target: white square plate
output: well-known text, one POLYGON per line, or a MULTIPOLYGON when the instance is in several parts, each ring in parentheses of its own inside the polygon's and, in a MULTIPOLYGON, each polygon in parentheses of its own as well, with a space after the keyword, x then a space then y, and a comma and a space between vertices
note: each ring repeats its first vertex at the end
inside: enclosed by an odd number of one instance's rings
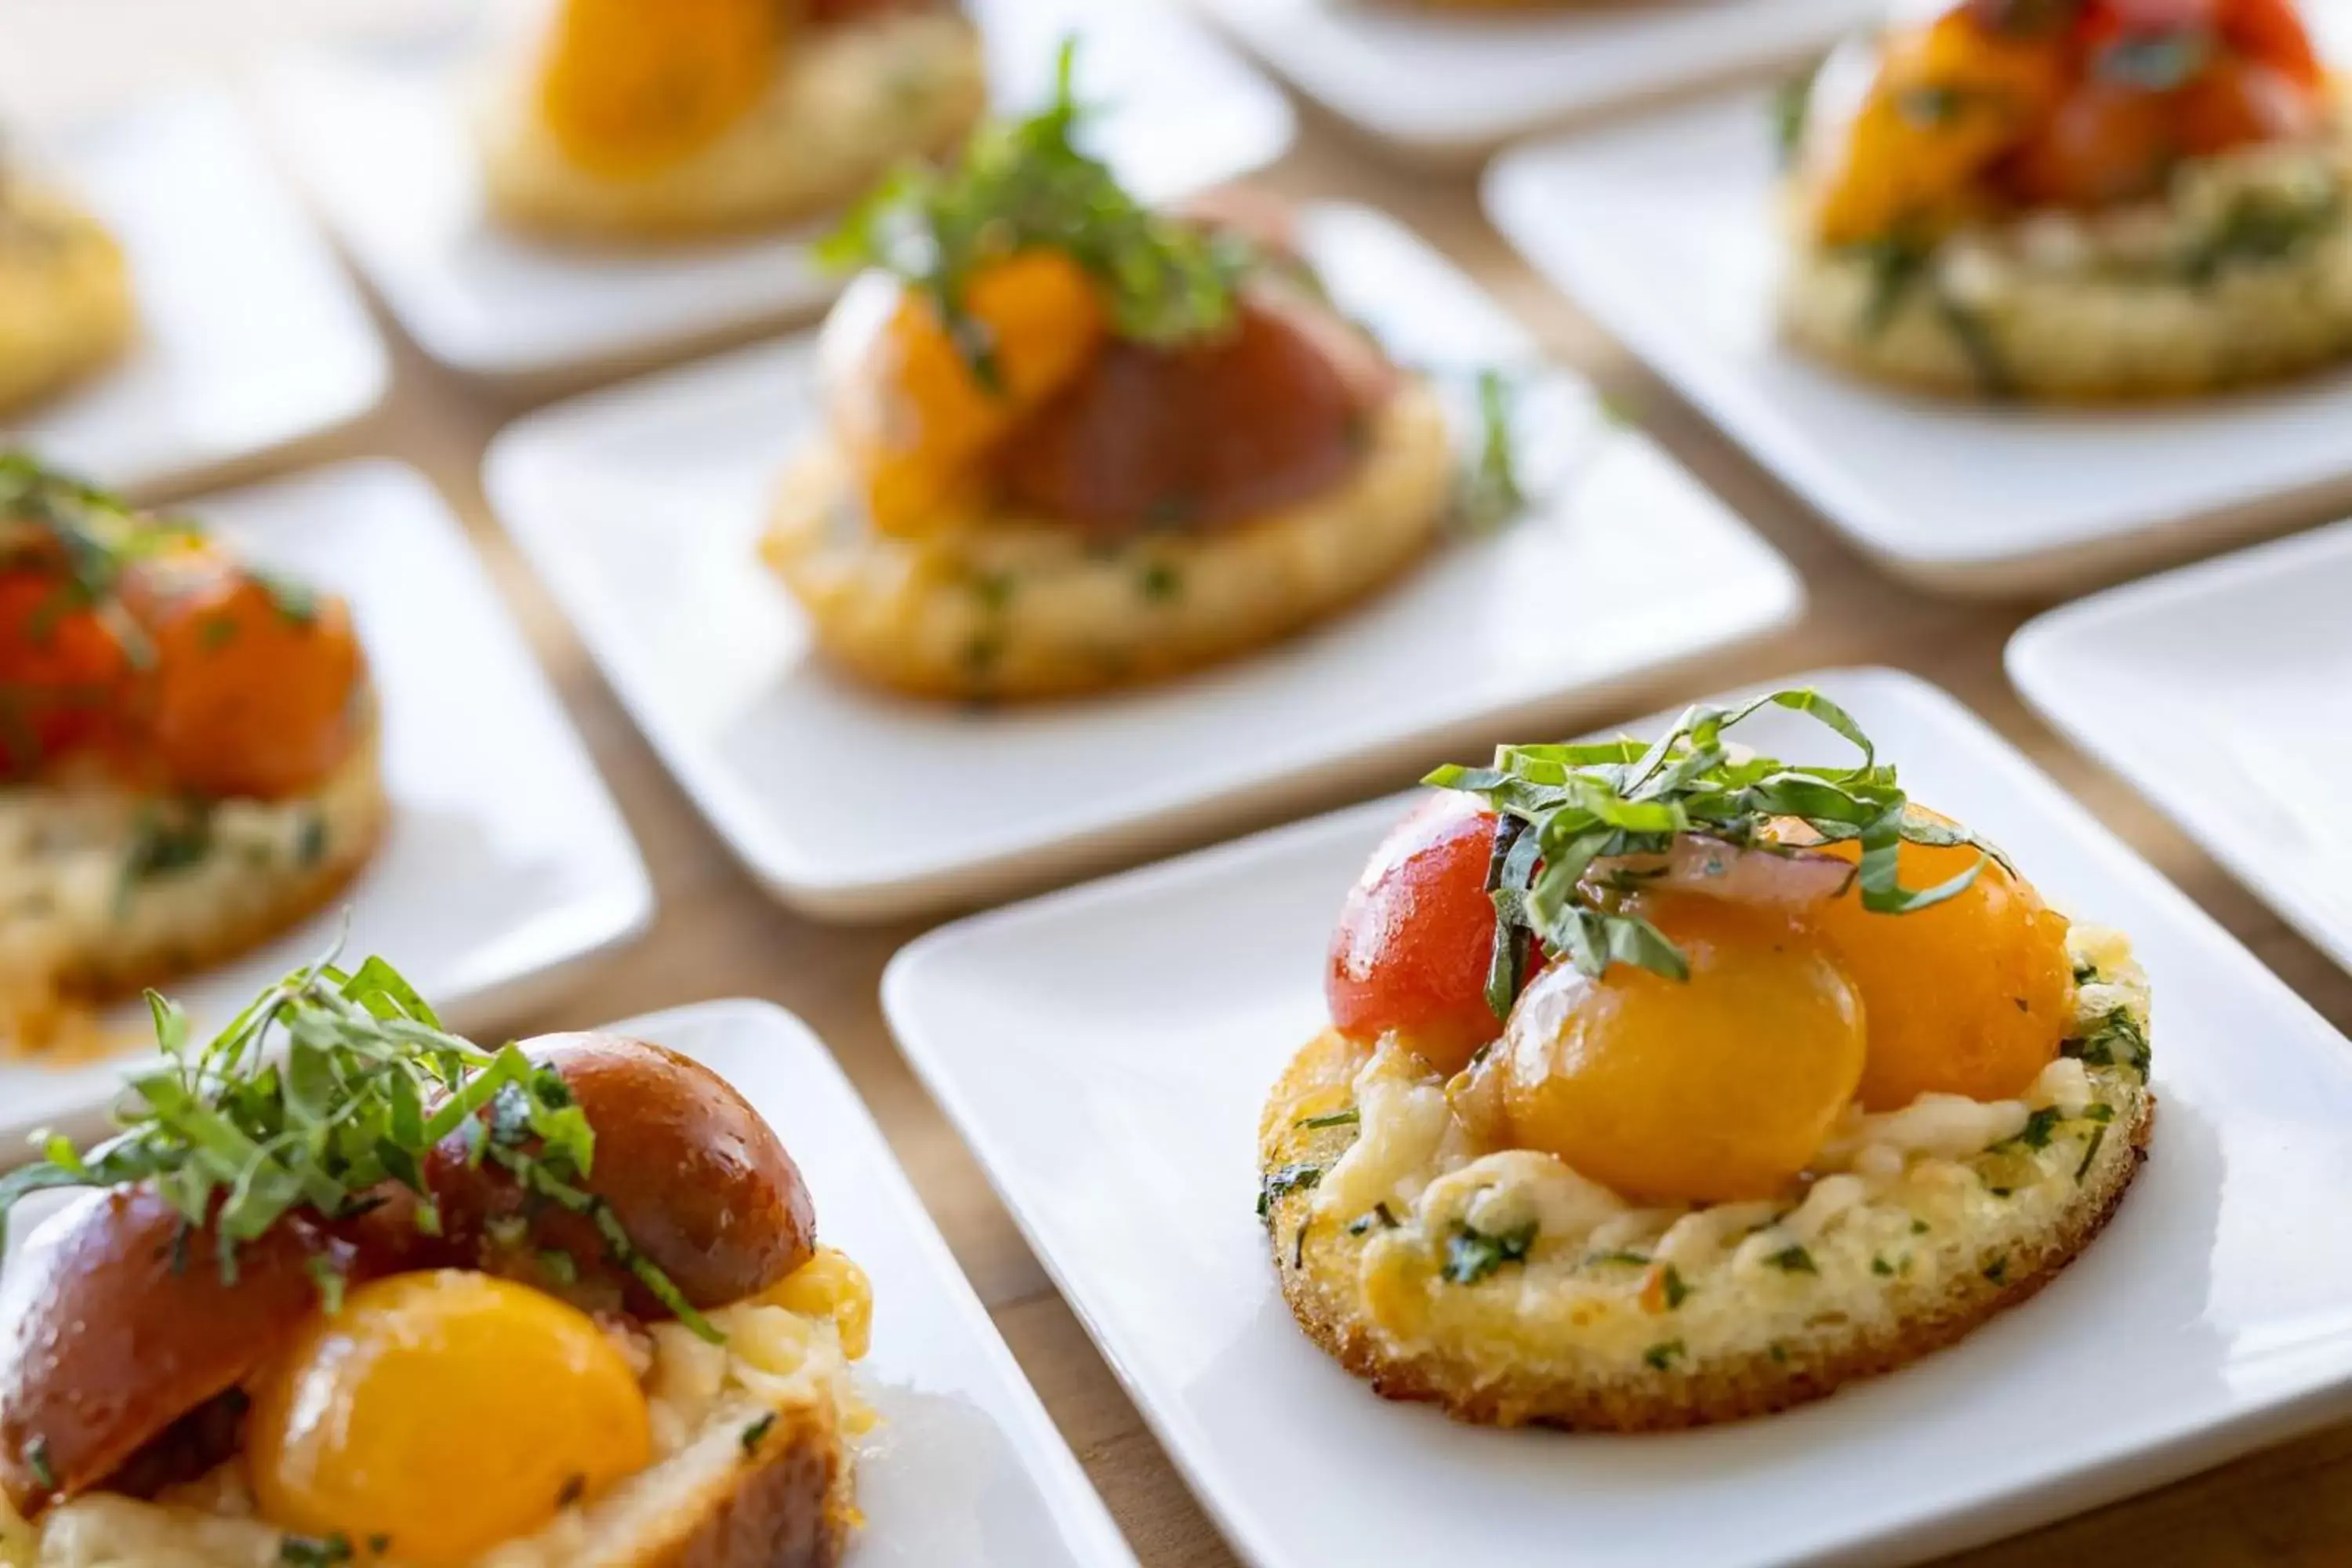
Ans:
POLYGON ((237 110, 219 93, 195 90, 163 95, 64 135, 45 150, 58 179, 115 232, 128 255, 141 329, 124 361, 0 429, 0 443, 23 446, 115 489, 149 495, 239 468, 275 450, 327 435, 365 416, 378 405, 389 381, 386 353, 356 293, 323 239, 269 167, 260 146, 237 110))
MULTIPOLYGON (((872 1350, 859 1366, 859 1384, 883 1421, 856 1445, 858 1505, 866 1521, 845 1556, 845 1568, 1133 1568, 1135 1560, 943 1242, 862 1102, 816 1037, 798 1018, 765 1002, 725 1001, 684 1007, 612 1026, 615 1030, 667 1045, 711 1067, 730 1081, 777 1130, 809 1184, 824 1242, 846 1251, 870 1275, 875 1297, 872 1350)), ((12 1242, 66 1198, 46 1195, 23 1205, 12 1242)), ((401 948, 382 950, 406 970, 401 948)))
POLYGON ((2352 522, 2345 522, 2107 592, 2042 616, 2021 628, 2009 646, 2006 663, 2013 683, 2044 718, 2129 782, 2337 963, 2352 970, 2352 827, 2339 809, 2352 756, 2352 522))
POLYGON ((1488 210, 1532 262, 1890 572, 1934 588, 1964 593, 2050 592, 2206 548, 2242 531, 2327 515, 2326 495, 2352 491, 2352 368, 2276 390, 2152 410, 2087 412, 1937 402, 1879 387, 1822 367, 1778 341, 1772 313, 1782 238, 1774 199, 1779 170, 1765 95, 1744 91, 1509 153, 1489 173, 1488 210))
MULTIPOLYGON (((494 505, 546 578, 637 721, 739 855, 781 897, 821 915, 862 919, 979 897, 1196 831, 1220 818, 1335 784, 1386 753, 1433 746, 1508 716, 1557 718, 1635 674, 1772 629, 1796 614, 1801 589, 1784 563, 1650 443, 1601 417, 1588 390, 1561 377, 1528 400, 1523 437, 1542 503, 1499 536, 1449 546, 1392 592, 1311 635, 1190 679, 1114 698, 988 710, 892 699, 856 687, 818 662, 800 609, 754 557, 768 491, 782 464, 817 428, 809 345, 801 339, 582 400, 521 422, 493 444, 485 479, 494 505)), ((1444 260, 1387 218, 1360 208, 1318 207, 1307 213, 1308 246, 1342 304, 1376 325, 1407 362, 1448 366, 1533 361, 1527 337, 1444 260)))
MULTIPOLYGON (((2352 1260, 2336 1242, 2352 1169, 2352 1050, 2312 1010, 2047 778, 1944 692, 1895 671, 1860 669, 1810 678, 1855 715, 1917 795, 1987 831, 2063 908, 2129 929, 2155 984, 2159 1115, 2152 1158, 2110 1229, 2043 1292, 1948 1351, 1790 1414, 1692 1433, 1635 1438, 1469 1429, 1425 1407, 1384 1405, 1303 1337, 1280 1298, 1254 1208, 1255 1128, 1264 1095, 1288 1057, 1327 1020, 1320 984, 1327 941, 1345 891, 1406 802, 1377 803, 946 927, 903 951, 885 976, 884 1002, 897 1036, 1152 1424, 1243 1553, 1264 1568, 1461 1561, 1490 1568, 1758 1568, 1765 1563, 1890 1562, 1957 1549, 2162 1482, 2352 1410, 2352 1260)), ((1778 712, 1749 739, 1817 760, 1843 762, 1818 727, 1778 712)))
MULTIPOLYGON (((469 375, 517 378, 589 369, 777 324, 820 310, 839 286, 814 265, 808 245, 829 223, 782 236, 637 250, 563 248, 504 233, 486 209, 468 121, 486 27, 394 43, 380 40, 305 51, 281 59, 267 82, 280 139, 348 252, 413 338, 434 358, 469 375)), ((1080 36, 1080 92, 1105 107, 1100 149, 1143 189, 1170 194, 1236 177, 1279 158, 1295 132, 1291 108, 1271 83, 1161 0, 971 0, 1002 103, 1033 105, 1047 93, 1057 39, 1080 36)))
POLYGON ((1194 0, 1197 5, 1314 99, 1364 132, 1413 155, 1463 160, 1545 126, 1696 84, 1796 63, 1884 11, 1883 0, 1630 0, 1615 5, 1570 5, 1559 11, 1477 16, 1417 10, 1417 0, 1194 0))
MULTIPOLYGON (((420 474, 387 462, 334 467, 185 507, 258 560, 348 598, 382 699, 383 768, 394 814, 377 855, 338 904, 243 960, 175 982, 170 988, 204 1023, 221 1024, 265 984, 331 946, 348 914, 350 951, 398 954, 405 973, 462 1026, 518 1013, 549 993, 566 971, 635 937, 651 919, 653 894, 633 839, 563 711, 448 510, 420 474)), ((106 1094, 121 1073, 120 1058, 60 1068, 0 1058, 0 1152, 65 1107, 106 1094)), ((145 1007, 133 1004, 116 1017, 124 1044, 149 1038, 145 1007)))

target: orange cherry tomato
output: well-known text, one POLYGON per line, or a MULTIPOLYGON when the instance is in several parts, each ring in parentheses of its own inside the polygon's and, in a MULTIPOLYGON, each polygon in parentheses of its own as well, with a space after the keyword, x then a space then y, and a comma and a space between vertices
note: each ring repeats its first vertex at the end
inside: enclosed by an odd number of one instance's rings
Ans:
POLYGON ((2220 26, 2222 36, 2232 48, 2252 59, 2274 68, 2308 89, 2323 87, 2327 74, 2307 29, 2292 0, 2222 0, 2220 26))
POLYGON ((1384 841, 1348 895, 1330 946, 1326 975, 1327 998, 1335 1027, 1366 1039, 1393 1029, 1437 1071, 1459 1071, 1479 1047, 1498 1037, 1503 1027, 1486 1000, 1486 984, 1493 951, 1496 912, 1486 885, 1496 834, 1496 818, 1475 797, 1446 791, 1423 801, 1384 841))
POLYGON ((343 601, 262 579, 216 555, 174 557, 126 597, 136 602, 156 647, 151 736, 158 759, 175 784, 208 795, 282 798, 316 787, 348 754, 361 730, 364 661, 343 601))
POLYGON ((2180 151, 2190 156, 2210 155, 2256 143, 2300 139, 2315 133, 2324 122, 2324 109, 2318 99, 2285 70, 2249 58, 2232 56, 2220 59, 2179 92, 2177 111, 2180 151))
POLYGON ((86 603, 78 586, 61 571, 42 564, 0 569, 0 776, 21 776, 73 752, 121 739, 131 677, 131 658, 116 630, 86 603))
MULTIPOLYGON (((2074 985, 2065 918, 2048 908, 2033 886, 1989 860, 1965 891, 1940 904, 1906 915, 1880 914, 1864 910, 1853 888, 1810 921, 1863 995, 1869 1051, 1859 1096, 1873 1111, 1896 1110, 1931 1090, 1992 1101, 2022 1094, 2056 1053, 2071 1016, 2074 985)), ((1969 846, 1937 847, 1905 842, 1898 852, 1899 879, 1908 888, 1936 886, 1976 865, 1981 852, 1969 846)), ((1828 852, 1853 860, 1860 853, 1851 842, 1825 847, 1828 852)))
POLYGON ((2002 183, 2020 199, 2031 205, 2092 206, 2146 195, 2158 189, 2182 149, 2169 96, 2118 83, 2089 79, 2076 89, 2032 138, 2010 157, 2001 170, 2002 183))
MULTIPOLYGON (((2049 38, 2016 36, 1985 27, 1967 8, 1948 12, 1930 26, 1893 36, 1839 134, 1817 144, 1813 222, 1823 243, 1833 245, 1877 240, 1906 226, 1932 228, 1967 211, 1975 183, 1983 171, 2029 135, 2063 95, 2069 51, 2049 38)), ((1824 125, 1837 124, 1838 105, 1817 103, 1824 125)), ((1823 83, 1833 99, 1839 85, 1826 70, 1823 83)), ((1849 80, 1858 74, 1838 65, 1833 74, 1849 80)))
POLYGON ((776 0, 563 0, 538 89, 543 121, 566 155, 587 172, 609 177, 648 176, 698 152, 742 118, 766 91, 784 40, 785 13, 776 0))
POLYGON ((832 427, 861 479, 871 521, 883 532, 913 534, 954 520, 974 504, 983 460, 1023 420, 1078 378, 1103 347, 1110 328, 1093 278, 1064 251, 1037 249, 1018 253, 981 271, 965 288, 962 303, 978 342, 960 346, 931 301, 877 276, 859 280, 827 325, 824 348, 832 427), (984 384, 970 354, 984 346, 995 384, 984 384))

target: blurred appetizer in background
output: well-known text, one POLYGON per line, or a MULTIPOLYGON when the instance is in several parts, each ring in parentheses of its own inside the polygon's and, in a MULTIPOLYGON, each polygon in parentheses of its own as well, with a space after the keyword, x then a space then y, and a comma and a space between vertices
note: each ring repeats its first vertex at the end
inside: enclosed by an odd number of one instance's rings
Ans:
POLYGON ((906 157, 945 153, 961 141, 986 109, 984 62, 977 32, 951 0, 561 0, 511 58, 499 58, 478 126, 491 207, 506 222, 547 235, 604 241, 658 240, 774 228, 840 208, 906 157))
POLYGON ((1229 191, 1181 212, 1147 208, 1073 141, 1082 125, 1065 47, 1055 103, 1033 119, 986 127, 953 169, 903 176, 877 194, 828 247, 837 264, 865 268, 825 325, 819 352, 826 430, 784 476, 763 553, 809 614, 818 647, 858 677, 913 694, 950 698, 1036 699, 1139 683, 1234 656, 1326 618, 1398 577, 1438 538, 1456 475, 1443 402, 1331 305, 1295 245, 1287 210, 1269 199, 1229 191))
POLYGON ((1792 122, 1791 258, 1780 297, 1783 331, 1798 345, 1861 374, 1940 393, 2064 400, 2126 400, 2190 395, 2306 372, 2352 353, 2352 125, 2292 0, 1946 0, 1906 8, 1890 26, 1832 55, 1792 122))
POLYGON ((0 1050, 75 1051, 96 1039, 90 1008, 239 953, 301 921, 341 889, 372 855, 389 814, 379 770, 376 695, 345 604, 247 565, 191 522, 145 514, 18 454, 0 458, 0 1050))
POLYGON ((164 1064, 129 1084, 117 1136, 86 1152, 49 1139, 47 1160, 0 1178, 0 1210, 39 1188, 90 1188, 34 1231, 0 1289, 0 1561, 16 1568, 163 1563, 202 1568, 363 1562, 444 1568, 478 1562, 817 1568, 837 1563, 856 1519, 849 1436, 869 1423, 847 1368, 866 1349, 872 1298, 861 1269, 817 1240, 812 1201, 793 1160, 754 1110, 712 1071, 656 1044, 610 1035, 554 1035, 488 1051, 442 1031, 428 1006, 379 959, 347 975, 325 963, 289 975, 209 1045, 191 1039, 186 1016, 153 999, 164 1064))
POLYGON ((2000 854, 1909 799, 1848 716, 1810 691, 1785 691, 1738 710, 1695 708, 1660 742, 1504 747, 1491 768, 1440 770, 1439 787, 1378 849, 1342 910, 1326 975, 1332 1026, 1298 1053, 1275 1088, 1261 1121, 1262 1203, 1283 1288, 1298 1321, 1320 1345, 1390 1398, 1435 1401, 1465 1421, 1632 1430, 1679 1427, 1768 1413, 1913 1361, 2033 1293, 2100 1231, 2138 1169, 2151 1124, 2147 983, 2121 934, 2068 924, 2000 854), (1796 767, 1734 747, 1726 734, 1767 703, 1811 714, 1864 751, 1854 768, 1796 767))
POLYGON ((0 416, 17 412, 64 389, 121 356, 135 331, 136 319, 129 269, 122 250, 103 225, 65 194, 0 151, 0 416))

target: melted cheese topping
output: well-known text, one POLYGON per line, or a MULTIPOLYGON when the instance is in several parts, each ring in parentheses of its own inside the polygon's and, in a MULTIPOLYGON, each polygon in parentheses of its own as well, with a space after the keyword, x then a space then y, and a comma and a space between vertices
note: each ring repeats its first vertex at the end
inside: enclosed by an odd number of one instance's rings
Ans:
POLYGON ((1985 1102, 1934 1094, 1888 1114, 1849 1110, 1804 1180, 1778 1199, 1691 1207, 1637 1206, 1547 1152, 1486 1146, 1431 1069, 1395 1041, 1330 1053, 1287 1102, 1270 1109, 1269 1125, 1290 1125, 1352 1105, 1359 1112, 1355 1137, 1313 1186, 1307 1225, 1342 1227, 1362 1246, 1339 1255, 1360 1314, 1402 1350, 1475 1340, 1499 1355, 1605 1372, 1658 1365, 1661 1353, 1694 1359, 1768 1352, 1824 1325, 1891 1321, 1959 1269, 1999 1275, 2005 1246, 2027 1247, 2062 1224, 2096 1159, 2126 1157, 2108 1127, 2137 1122, 2147 1100, 2144 1059, 2101 1030, 2119 1012, 2144 1036, 2148 999, 2145 978, 2118 933, 2076 925, 2069 942, 2079 972, 2073 1044, 2019 1100, 1985 1102), (1477 1270, 1477 1255, 1499 1242, 1507 1262, 1477 1270))
MULTIPOLYGON (((765 1417, 814 1409, 844 1435, 861 1435, 874 1425, 848 1372, 872 1313, 866 1276, 845 1256, 828 1247, 765 1297, 709 1314, 727 1342, 708 1344, 677 1323, 655 1325, 644 1382, 651 1409, 656 1460, 650 1468, 588 1504, 567 1507, 536 1534, 500 1546, 479 1560, 483 1568, 580 1568, 634 1561, 630 1548, 669 1526, 681 1489, 699 1478, 747 1463, 756 1444, 750 1431, 765 1417)), ((99 1492, 53 1509, 37 1528, 22 1521, 0 1499, 0 1568, 278 1568, 287 1538, 256 1519, 240 1463, 233 1461, 196 1483, 171 1489, 154 1503, 99 1492)), ((398 1568, 397 1555, 362 1559, 398 1568)))

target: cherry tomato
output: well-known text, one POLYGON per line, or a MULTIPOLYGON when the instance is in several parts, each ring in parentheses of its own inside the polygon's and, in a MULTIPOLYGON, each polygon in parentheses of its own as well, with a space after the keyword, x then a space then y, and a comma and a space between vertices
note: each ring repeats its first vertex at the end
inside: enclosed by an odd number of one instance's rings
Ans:
POLYGON ((359 736, 364 664, 347 607, 341 600, 257 577, 219 556, 179 557, 155 569, 156 580, 126 589, 126 599, 136 603, 156 647, 151 737, 159 761, 178 786, 206 795, 281 798, 314 788, 343 761, 359 736))
POLYGON ((716 140, 751 109, 768 87, 783 39, 783 11, 771 0, 566 0, 558 16, 539 90, 542 119, 567 157, 590 173, 613 177, 643 176, 674 164, 716 140))
POLYGON ((1283 315, 1245 301, 1230 336, 1173 351, 1122 341, 1110 342, 1075 384, 1016 433, 1004 448, 1002 470, 1006 496, 1015 506, 1106 532, 1149 526, 1200 526, 1250 518, 1321 493, 1345 479, 1357 462, 1359 415, 1348 384, 1315 341, 1283 315))
POLYGON ((1340 1031, 1367 1039, 1393 1029, 1437 1070, 1458 1071, 1479 1047, 1499 1037, 1502 1027, 1484 994, 1494 942, 1495 909, 1485 887, 1496 834, 1496 817, 1475 797, 1446 791, 1422 803, 1382 843, 1346 900, 1329 952, 1326 987, 1332 1021, 1340 1031))
POLYGON ((2318 100, 2290 75, 2276 67, 2240 57, 2224 57, 2179 92, 2178 106, 2178 133, 2182 152, 2192 156, 2210 155, 2253 143, 2300 139, 2316 132, 2323 121, 2324 110, 2318 100))
POLYGON ((2037 133, 2007 160, 2000 174, 2012 194, 2029 204, 2090 206, 2142 196, 2158 189, 2181 148, 2168 96, 2121 84, 2089 79, 2075 89, 2037 133))
POLYGON ((128 651, 114 628, 87 605, 76 584, 60 570, 30 565, 0 571, 0 775, 21 776, 75 751, 120 740, 131 672, 128 651))
POLYGON ((2236 50, 2252 59, 2273 67, 2305 88, 2318 89, 2326 82, 2326 69, 2293 0, 2222 0, 2220 26, 2224 39, 2236 50))
POLYGON ((2212 31, 2218 25, 2221 0, 2090 0, 2083 8, 2077 32, 2087 41, 2097 42, 2117 37, 2212 31))

